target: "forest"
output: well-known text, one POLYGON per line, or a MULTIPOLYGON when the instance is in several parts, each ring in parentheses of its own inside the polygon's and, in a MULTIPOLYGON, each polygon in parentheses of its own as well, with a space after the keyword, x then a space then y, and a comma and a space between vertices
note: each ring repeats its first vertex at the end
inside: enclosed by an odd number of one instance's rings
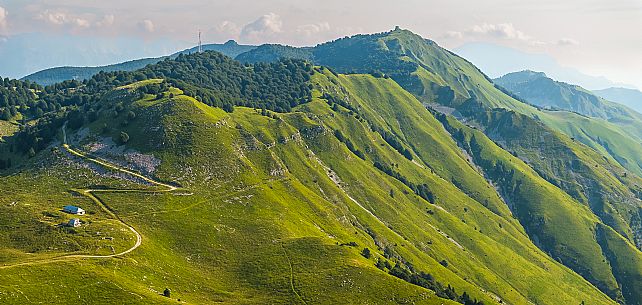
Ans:
MULTIPOLYGON (((82 82, 71 80, 44 87, 28 81, 2 79, 0 83, 0 120, 15 121, 20 125, 20 131, 10 139, 9 147, 12 152, 33 154, 45 148, 55 136, 55 132, 50 129, 51 125, 60 127, 64 121, 69 120, 69 127, 80 126, 85 122, 92 121, 106 94, 118 87, 147 79, 164 79, 162 87, 145 86, 138 89, 138 94, 157 94, 171 85, 183 90, 185 94, 214 107, 218 107, 232 113, 235 105, 270 110, 277 112, 287 112, 299 104, 309 102, 311 98, 310 76, 314 73, 312 65, 306 61, 286 59, 270 63, 243 64, 217 52, 206 51, 201 53, 187 55, 181 54, 175 59, 167 59, 134 72, 101 72, 82 82), (31 120, 36 124, 26 124, 31 120)), ((6 161, 1 164, 5 166, 10 163, 6 161)))

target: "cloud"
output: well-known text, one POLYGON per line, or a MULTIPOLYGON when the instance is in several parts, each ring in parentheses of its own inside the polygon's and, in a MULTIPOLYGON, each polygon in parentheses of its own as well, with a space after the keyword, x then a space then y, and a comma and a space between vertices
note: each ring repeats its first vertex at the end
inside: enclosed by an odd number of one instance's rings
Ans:
POLYGON ((559 46, 575 46, 579 45, 579 42, 577 40, 569 38, 563 38, 561 39, 560 39, 555 43, 559 46))
POLYGON ((137 24, 139 28, 140 29, 146 32, 150 33, 155 31, 155 27, 154 23, 150 20, 149 19, 145 19, 145 20, 138 22, 138 24, 137 24))
POLYGON ((35 14, 35 19, 45 23, 49 28, 68 29, 76 32, 81 31, 88 31, 99 28, 106 28, 112 26, 115 20, 115 16, 111 14, 107 14, 102 16, 91 13, 75 13, 64 10, 54 10, 46 9, 35 14))
POLYGON ((465 35, 461 32, 455 31, 448 31, 444 36, 445 38, 449 38, 462 39, 464 36, 465 35))
POLYGON ((516 29, 511 23, 493 24, 485 23, 481 25, 476 25, 467 31, 467 33, 477 35, 485 35, 501 39, 513 39, 526 41, 532 39, 523 32, 516 29))
POLYGON ((266 40, 270 40, 275 38, 278 34, 283 32, 283 23, 280 16, 274 13, 270 13, 260 17, 255 21, 244 26, 241 31, 239 38, 243 41, 252 43, 263 42, 266 40))
POLYGON ((6 9, 0 6, 0 35, 5 34, 6 31, 8 26, 7 17, 8 13, 6 9))
POLYGON ((475 25, 463 31, 450 31, 443 35, 444 38, 462 40, 499 40, 510 41, 525 44, 531 47, 560 46, 560 47, 573 46, 580 44, 577 40, 570 38, 562 38, 556 41, 541 41, 536 39, 522 31, 517 29, 512 23, 506 23, 494 24, 484 23, 480 25, 475 25))
MULTIPOLYGON (((524 44, 535 47, 539 47, 551 44, 543 41, 538 40, 515 27, 512 23, 504 23, 494 24, 484 23, 479 25, 475 25, 463 31, 449 31, 444 34, 443 37, 448 39, 469 40, 501 40, 518 42, 524 44)), ((563 43, 571 44, 572 39, 564 39, 564 42, 561 41, 553 43, 560 45, 563 43)))
POLYGON ((239 35, 240 35, 241 29, 238 25, 231 21, 225 20, 216 26, 205 31, 205 40, 221 40, 238 39, 239 35))
POLYGON ((107 27, 113 25, 115 20, 115 16, 110 14, 109 15, 105 15, 102 20, 95 23, 95 26, 98 27, 107 27))
POLYGON ((322 23, 314 24, 309 24, 301 25, 296 28, 296 33, 300 35, 311 36, 316 35, 320 33, 330 31, 331 28, 329 23, 327 22, 320 22, 322 23))
POLYGON ((61 11, 55 11, 45 10, 45 11, 37 15, 35 19, 41 20, 47 23, 58 26, 69 26, 77 28, 88 28, 91 26, 91 22, 86 18, 69 14, 61 11))

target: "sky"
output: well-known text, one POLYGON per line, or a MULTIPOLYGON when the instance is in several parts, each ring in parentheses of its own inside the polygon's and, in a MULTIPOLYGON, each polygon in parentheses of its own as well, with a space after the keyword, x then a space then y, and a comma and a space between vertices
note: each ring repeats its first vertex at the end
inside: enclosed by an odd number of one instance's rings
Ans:
POLYGON ((204 43, 220 43, 232 39, 248 44, 281 43, 299 46, 315 44, 348 35, 386 31, 397 25, 433 40, 446 48, 455 49, 470 43, 483 43, 506 47, 530 54, 545 54, 561 65, 579 70, 587 74, 605 77, 615 82, 630 84, 642 89, 642 36, 636 33, 642 26, 642 1, 638 0, 520 0, 451 0, 447 1, 417 0, 382 1, 378 0, 183 0, 179 1, 157 0, 120 0, 100 1, 78 0, 0 0, 0 75, 18 77, 47 67, 65 65, 101 65, 137 58, 164 55, 196 45, 198 31, 202 30, 204 43))

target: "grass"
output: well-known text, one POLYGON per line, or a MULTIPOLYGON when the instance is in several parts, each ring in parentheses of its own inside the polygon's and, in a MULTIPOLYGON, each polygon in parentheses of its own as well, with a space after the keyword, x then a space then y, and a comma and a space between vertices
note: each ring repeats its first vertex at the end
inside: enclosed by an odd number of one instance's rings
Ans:
MULTIPOLYGON (((491 185, 444 128, 420 102, 392 81, 359 75, 335 77, 328 73, 314 75, 315 99, 289 113, 264 116, 259 111, 237 106, 232 114, 205 105, 172 89, 174 98, 149 96, 136 101, 107 101, 96 120, 72 136, 90 132, 78 145, 116 138, 122 130, 131 136, 127 148, 162 159, 152 178, 180 184, 181 190, 173 193, 103 192, 94 194, 142 235, 143 245, 121 258, 66 262, 0 269, 0 303, 44 302, 67 303, 80 298, 89 303, 176 303, 178 298, 188 303, 293 304, 379 303, 454 304, 435 296, 434 292, 403 281, 375 267, 376 260, 411 264, 415 269, 430 273, 438 280, 487 303, 556 304, 585 300, 590 304, 615 304, 607 296, 538 248, 491 185), (374 168, 374 160, 388 163, 414 183, 425 183, 435 195, 437 204, 430 204, 398 180, 374 168), (393 134, 415 155, 414 163, 400 154, 371 129, 372 124, 393 134), (322 90, 338 93, 359 109, 357 115, 342 107, 335 111, 319 97, 322 90), (361 160, 332 134, 338 128, 366 155, 361 160), (136 119, 128 122, 124 116, 113 117, 111 107, 118 102, 136 114, 136 119), (367 246, 374 254, 369 260, 359 254, 367 246), (167 287, 173 291, 171 300, 159 295, 167 287), (105 132, 104 123, 113 127, 105 132)), ((50 159, 45 151, 15 176, 4 176, 11 193, 2 193, 2 199, 21 196, 35 202, 51 196, 52 200, 32 207, 24 217, 30 219, 67 198, 69 189, 100 185, 121 188, 142 187, 131 181, 117 179, 93 168, 64 167, 66 156, 50 159), (33 177, 34 187, 22 186, 28 177, 33 177)), ((562 200, 566 209, 573 200, 529 171, 527 177, 552 194, 548 204, 562 200)), ((584 223, 597 223, 587 209, 574 206, 569 210, 587 215, 572 220, 584 223)), ((25 249, 12 245, 1 248, 19 261, 27 255, 25 249)), ((108 214, 91 207, 92 217, 111 219, 108 214)), ((61 255, 74 249, 59 249, 37 255, 61 255)), ((84 207, 92 204, 84 197, 71 197, 84 207)), ((4 214, 11 222, 22 223, 16 214, 4 214)), ((509 157, 505 151, 495 147, 497 156, 509 157)), ((50 232, 50 243, 61 239, 50 232)), ((77 236, 80 241, 87 242, 89 236, 77 236)), ((515 162, 525 172, 528 166, 515 162)))
MULTIPOLYGON (((461 119, 479 127, 496 142, 535 169, 537 174, 567 193, 555 195, 565 197, 569 211, 585 208, 573 205, 588 205, 592 210, 585 217, 594 218, 593 214, 628 240, 640 244, 639 227, 637 223, 640 204, 638 199, 640 180, 634 173, 639 173, 638 162, 640 148, 635 133, 628 133, 616 124, 565 112, 546 112, 516 100, 498 90, 488 78, 469 62, 408 31, 396 30, 382 35, 370 36, 387 50, 397 55, 399 61, 413 61, 420 66, 409 76, 393 76, 400 85, 422 101, 435 104, 438 87, 448 85, 454 92, 455 98, 435 108, 453 113, 461 119)), ((553 225, 547 235, 561 252, 567 251, 569 247, 576 247, 577 252, 569 251, 566 264, 594 281, 598 278, 602 289, 617 298, 619 285, 627 285, 626 281, 616 284, 617 270, 611 270, 604 257, 600 260, 592 256, 601 249, 592 235, 595 227, 585 220, 578 220, 577 227, 584 231, 584 241, 575 241, 569 231, 564 231, 553 225), (590 267, 576 262, 576 256, 583 256, 592 262, 590 267), (565 237, 569 243, 561 242, 565 237)), ((554 206, 542 208, 548 215, 543 218, 548 221, 560 216, 554 206)), ((533 222, 532 215, 521 215, 521 222, 526 226, 533 222)), ((620 122, 622 126, 636 126, 634 122, 620 122)), ((566 221, 560 218, 553 223, 562 224, 566 221)), ((530 235, 535 241, 544 237, 530 235)), ((539 197, 541 193, 532 190, 534 195, 539 197)), ((635 303, 637 299, 627 301, 635 303)), ((513 181, 519 184, 524 181, 513 181)))
POLYGON ((18 130, 18 126, 10 122, 0 120, 0 141, 2 141, 2 138, 5 137, 10 136, 18 130))

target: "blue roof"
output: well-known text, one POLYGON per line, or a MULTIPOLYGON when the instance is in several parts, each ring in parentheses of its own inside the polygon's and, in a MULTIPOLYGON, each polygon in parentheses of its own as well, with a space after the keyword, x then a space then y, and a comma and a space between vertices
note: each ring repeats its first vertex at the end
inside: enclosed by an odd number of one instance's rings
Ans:
POLYGON ((76 212, 83 209, 80 208, 75 206, 67 205, 69 206, 65 206, 64 209, 66 211, 76 212))

